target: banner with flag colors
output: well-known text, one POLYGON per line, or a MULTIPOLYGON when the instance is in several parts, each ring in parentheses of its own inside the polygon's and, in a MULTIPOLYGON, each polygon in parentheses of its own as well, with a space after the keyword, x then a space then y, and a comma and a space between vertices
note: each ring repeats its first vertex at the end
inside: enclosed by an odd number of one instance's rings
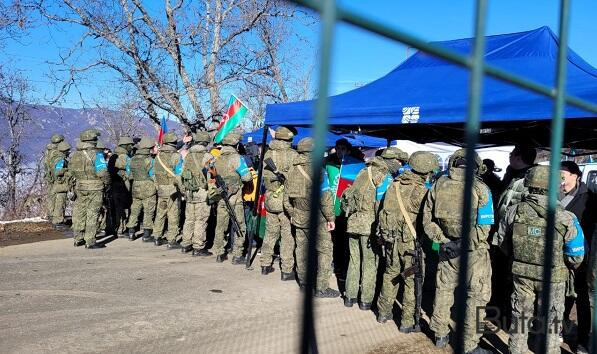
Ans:
POLYGON ((214 138, 214 143, 220 143, 224 137, 237 127, 248 112, 248 108, 235 96, 231 95, 226 113, 224 115, 218 127, 218 131, 214 138))

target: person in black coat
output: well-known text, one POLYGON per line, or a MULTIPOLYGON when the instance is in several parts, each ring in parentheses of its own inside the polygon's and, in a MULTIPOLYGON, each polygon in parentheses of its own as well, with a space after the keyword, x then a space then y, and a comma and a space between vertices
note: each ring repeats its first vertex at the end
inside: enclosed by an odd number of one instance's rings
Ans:
MULTIPOLYGON (((591 244, 592 235, 595 230, 596 216, 597 211, 596 206, 597 201, 594 194, 590 191, 584 182, 581 182, 582 173, 578 165, 572 161, 563 161, 561 164, 561 181, 559 199, 560 204, 567 210, 575 214, 582 228, 587 244, 591 244)), ((580 353, 584 351, 587 347, 591 325, 591 311, 589 299, 589 290, 590 286, 587 282, 587 268, 588 260, 586 257, 581 266, 571 274, 570 285, 573 286, 573 293, 571 286, 566 299, 564 318, 567 319, 575 302, 577 307, 578 335, 577 345, 580 353)), ((596 250, 590 250, 591 253, 596 250)))

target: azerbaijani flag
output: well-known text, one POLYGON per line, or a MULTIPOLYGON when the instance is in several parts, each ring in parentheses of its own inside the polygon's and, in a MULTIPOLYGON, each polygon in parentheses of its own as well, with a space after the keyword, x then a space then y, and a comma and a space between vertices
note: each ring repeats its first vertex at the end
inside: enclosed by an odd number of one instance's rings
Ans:
POLYGON ((261 239, 264 239, 265 235, 266 227, 266 222, 267 212, 265 206, 265 194, 261 194, 259 199, 258 208, 259 221, 258 230, 258 234, 261 239))
POLYGON ((163 143, 164 136, 167 132, 168 134, 167 122, 165 116, 162 116, 160 124, 160 129, 158 133, 158 141, 159 145, 162 145, 163 143))
POLYGON ((340 166, 334 165, 326 165, 326 171, 329 177, 330 185, 330 189, 334 198, 335 215, 338 216, 341 214, 341 197, 343 193, 349 186, 353 184, 360 170, 365 167, 365 163, 362 161, 350 156, 345 156, 342 161, 340 166))
POLYGON ((221 121, 218 127, 218 132, 214 138, 214 143, 220 143, 225 136, 238 126, 248 111, 247 107, 236 97, 233 95, 231 95, 229 102, 228 108, 221 121))

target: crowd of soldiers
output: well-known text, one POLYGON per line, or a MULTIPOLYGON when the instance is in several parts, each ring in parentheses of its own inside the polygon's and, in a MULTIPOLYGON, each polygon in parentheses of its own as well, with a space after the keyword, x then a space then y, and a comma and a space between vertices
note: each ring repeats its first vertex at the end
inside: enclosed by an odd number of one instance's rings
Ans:
MULTIPOLYGON (((346 279, 344 305, 350 307, 357 303, 362 310, 371 310, 377 289, 381 289, 376 304, 378 322, 384 323, 393 318, 393 309, 400 285, 404 287, 399 330, 404 333, 420 332, 420 306, 424 263, 436 259, 435 292, 429 328, 434 332, 436 346, 444 347, 449 344, 451 310, 454 303, 454 292, 459 284, 460 258, 466 252, 468 258, 466 277, 466 319, 462 327, 465 352, 485 353, 479 345, 481 336, 476 319, 480 308, 487 305, 492 295, 492 258, 489 250, 498 249, 508 260, 499 271, 503 276, 499 288, 511 287, 509 348, 514 354, 527 351, 528 327, 519 323, 537 314, 534 306, 543 289, 543 267, 552 266, 549 323, 562 320, 568 274, 588 257, 583 232, 575 215, 557 205, 552 265, 548 265, 544 258, 547 212, 548 167, 530 163, 518 176, 512 176, 505 189, 497 195, 482 180, 488 168, 475 152, 473 162, 475 173, 471 200, 472 210, 467 244, 462 243, 465 172, 468 163, 465 149, 458 150, 450 157, 446 171, 440 171, 437 155, 421 151, 409 155, 395 147, 388 147, 369 159, 352 184, 342 195, 342 217, 346 219, 346 233, 338 236, 333 197, 325 171, 323 181, 312 181, 312 138, 303 138, 293 147, 293 130, 279 126, 265 154, 263 176, 265 194, 266 228, 260 256, 261 273, 266 276, 274 271, 275 247, 278 242, 282 281, 296 280, 304 290, 307 270, 307 249, 310 242, 315 242, 318 266, 314 296, 331 298, 341 296, 329 283, 333 270, 333 235, 346 239, 350 255, 345 272, 346 279), (317 237, 309 234, 311 188, 321 188, 317 237), (383 274, 380 288, 377 281, 379 271, 383 274)), ((112 156, 105 155, 96 130, 82 131, 74 153, 69 156, 70 146, 61 135, 54 135, 46 153, 47 180, 49 184, 48 212, 50 220, 59 228, 65 222, 64 210, 68 195, 73 200, 72 223, 75 245, 91 249, 104 247, 95 239, 102 222, 113 232, 134 241, 137 230, 142 231, 142 240, 188 252, 195 256, 216 256, 216 262, 224 262, 230 252, 233 264, 245 264, 246 225, 242 194, 243 184, 252 181, 255 175, 237 149, 241 135, 231 133, 225 137, 217 151, 212 149, 208 132, 193 133, 191 145, 184 157, 177 150, 177 137, 172 133, 166 134, 162 145, 157 148, 153 140, 145 137, 135 143, 131 138, 121 137, 112 156), (206 250, 208 219, 213 208, 217 216, 213 248, 206 250), (228 204, 220 200, 221 185, 214 183, 214 176, 220 176, 226 187, 228 204), (182 234, 178 222, 182 198, 186 202, 182 234), (105 220, 106 210, 113 209, 113 220, 105 220)), ((558 334, 549 336, 548 352, 559 352, 558 334)), ((588 344, 579 342, 579 352, 588 344)))

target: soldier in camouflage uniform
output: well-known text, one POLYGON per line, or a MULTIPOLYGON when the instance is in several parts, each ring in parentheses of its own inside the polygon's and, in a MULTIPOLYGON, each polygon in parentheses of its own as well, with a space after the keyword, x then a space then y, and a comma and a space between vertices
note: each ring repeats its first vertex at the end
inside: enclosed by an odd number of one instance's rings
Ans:
POLYGON ((105 245, 96 243, 96 236, 98 228, 98 220, 103 197, 103 191, 108 180, 107 164, 103 157, 102 151, 98 151, 96 146, 97 142, 98 134, 95 130, 90 129, 83 131, 80 135, 80 142, 77 146, 77 150, 72 156, 69 165, 69 169, 75 181, 75 187, 76 199, 73 208, 73 216, 74 246, 80 246, 85 244, 88 249, 102 248, 105 245))
POLYGON ((186 199, 185 218, 183 229, 183 238, 181 244, 183 253, 192 251, 192 256, 209 256, 213 254, 206 250, 207 225, 210 214, 211 207, 207 202, 207 188, 206 165, 212 158, 212 155, 207 151, 207 147, 210 141, 210 136, 208 132, 200 131, 192 135, 194 144, 190 147, 189 151, 184 160, 181 177, 186 199))
POLYGON ((154 180, 154 166, 155 162, 151 152, 155 145, 151 138, 143 137, 139 143, 135 155, 131 158, 130 165, 132 184, 132 202, 129 220, 127 225, 129 240, 133 241, 136 227, 139 226, 139 217, 143 212, 143 219, 141 227, 143 231, 143 236, 142 240, 145 242, 154 242, 152 235, 153 227, 153 223, 156 207, 156 186, 154 180))
MULTIPOLYGON (((449 174, 439 178, 427 195, 423 215, 423 224, 425 232, 432 241, 440 244, 439 257, 436 280, 436 293, 430 327, 435 333, 437 347, 445 347, 449 340, 449 328, 451 308, 454 302, 454 291, 458 284, 459 265, 461 252, 468 252, 469 258, 466 284, 468 297, 465 323, 460 326, 464 332, 464 352, 483 351, 477 346, 482 333, 477 333, 475 322, 478 306, 486 306, 491 294, 491 268, 488 250, 489 246, 487 239, 494 218, 492 197, 488 187, 482 183, 480 179, 475 179, 473 183, 471 205, 470 249, 464 249, 465 245, 461 245, 462 227, 463 192, 465 188, 466 149, 459 149, 449 159, 449 174)), ((478 171, 482 164, 482 161, 475 152, 474 168, 478 171)))
MULTIPOLYGON (((262 270, 262 274, 266 275, 274 271, 272 264, 273 252, 276 244, 280 239, 281 278, 283 281, 294 280, 294 254, 295 242, 292 234, 290 221, 283 208, 284 188, 283 181, 278 180, 276 174, 269 169, 264 169, 263 176, 266 190, 265 195, 265 206, 267 213, 265 235, 261 249, 261 254, 260 258, 262 270)), ((269 150, 265 153, 264 160, 270 158, 274 163, 277 169, 276 173, 281 173, 287 180, 289 177, 289 172, 298 154, 291 146, 294 135, 292 131, 285 127, 279 127, 275 133, 275 139, 269 145, 269 150)))
MULTIPOLYGON (((410 158, 408 163, 411 168, 397 178, 388 189, 380 215, 380 230, 386 245, 387 258, 386 267, 383 277, 383 283, 380 296, 377 303, 379 312, 377 322, 384 323, 392 318, 392 308, 398 292, 398 281, 401 273, 415 264, 413 253, 415 249, 415 240, 421 243, 420 237, 423 233, 420 217, 422 208, 428 191, 426 183, 431 174, 439 168, 436 156, 427 152, 415 152, 410 158), (404 215, 398 198, 401 198, 403 208, 408 215, 408 220, 404 215), (411 230, 417 233, 413 234, 411 230)), ((400 332, 409 333, 420 329, 419 324, 415 322, 415 308, 416 304, 415 283, 414 277, 410 276, 402 280, 404 285, 402 307, 402 316, 400 324, 400 332)))
MULTIPOLYGON (((116 234, 113 228, 114 222, 112 200, 108 198, 111 193, 111 177, 108 168, 108 173, 104 183, 103 198, 98 221, 100 236, 116 234)), ((108 150, 103 141, 97 139, 96 147, 97 151, 101 153, 97 156, 102 160, 108 163, 109 157, 107 153, 108 150)), ((92 129, 97 134, 99 134, 98 130, 92 129)))
POLYGON ((69 174, 67 169, 68 165, 68 158, 70 151, 70 146, 65 140, 57 144, 56 153, 55 152, 49 162, 51 177, 52 182, 50 192, 52 196, 53 205, 50 205, 50 219, 55 229, 63 229, 65 220, 64 216, 67 197, 67 193, 69 189, 69 174))
POLYGON ((43 163, 44 167, 44 179, 46 183, 47 187, 47 192, 46 211, 49 222, 53 222, 51 218, 52 218, 53 210, 55 203, 55 194, 52 193, 53 175, 53 167, 51 162, 54 160, 56 155, 60 155, 57 149, 57 145, 64 140, 64 136, 60 134, 53 134, 51 138, 51 142, 47 144, 46 149, 44 155, 43 163))
MULTIPOLYGON (((235 146, 240 142, 241 136, 235 133, 229 133, 221 142, 223 146, 220 157, 215 161, 215 168, 217 172, 223 179, 227 187, 228 197, 243 234, 245 234, 246 229, 242 196, 242 186, 243 182, 250 182, 253 178, 245 161, 238 153, 235 146)), ((213 248, 217 257, 216 262, 222 262, 227 258, 225 254, 225 247, 226 243, 225 238, 226 231, 230 229, 229 237, 234 238, 232 254, 232 264, 240 265, 245 263, 245 259, 243 256, 245 240, 241 238, 234 232, 230 226, 230 217, 224 201, 219 201, 217 205, 217 222, 215 231, 214 244, 213 248)))
MULTIPOLYGON (((512 296, 512 323, 510 329, 509 350, 514 354, 527 352, 528 326, 526 322, 533 316, 535 300, 540 297, 543 290, 543 269, 546 264, 544 259, 545 239, 547 220, 547 195, 549 170, 549 166, 536 166, 529 170, 523 182, 529 193, 522 197, 521 202, 508 208, 505 217, 501 220, 498 232, 502 250, 511 257, 514 288, 512 296)), ((555 226, 550 297, 550 309, 548 317, 544 324, 544 329, 550 332, 547 353, 560 353, 560 346, 558 335, 561 327, 555 328, 556 324, 562 324, 568 268, 577 268, 582 262, 584 255, 584 238, 582 229, 575 216, 557 204, 555 226)))
POLYGON ((401 152, 398 148, 388 148, 383 151, 381 156, 375 157, 358 174, 353 184, 343 194, 343 204, 345 213, 348 218, 347 225, 347 231, 349 235, 349 244, 350 256, 346 280, 345 306, 350 307, 356 302, 360 286, 361 294, 359 306, 361 310, 370 310, 374 295, 377 275, 378 261, 380 254, 380 248, 375 236, 376 223, 381 202, 389 185, 401 164, 398 159, 401 152))
POLYGON ((111 195, 107 197, 112 198, 112 202, 114 221, 113 228, 119 237, 125 237, 127 214, 131 204, 130 185, 130 163, 133 151, 133 141, 130 137, 124 136, 119 139, 115 152, 110 158, 108 166, 111 177, 111 195))
MULTIPOLYGON (((299 156, 295 159, 294 164, 289 173, 289 178, 286 182, 284 197, 284 208, 289 213, 291 224, 295 227, 296 245, 296 268, 301 288, 305 287, 307 268, 307 254, 309 239, 310 189, 319 187, 318 185, 314 186, 312 181, 311 156, 313 149, 313 138, 304 138, 298 144, 297 149, 299 156)), ((335 227, 335 216, 332 197, 329 187, 327 176, 323 176, 322 195, 320 205, 320 214, 316 247, 318 258, 318 271, 315 292, 316 297, 337 297, 341 294, 336 290, 329 287, 329 279, 332 273, 332 242, 330 233, 335 227)))
POLYGON ((168 133, 164 135, 164 145, 161 146, 154 162, 154 175, 157 188, 157 210, 153 228, 154 245, 159 246, 164 243, 163 234, 167 219, 168 228, 165 234, 165 238, 169 249, 181 248, 177 241, 180 231, 179 227, 181 194, 180 193, 180 175, 182 171, 183 159, 176 149, 177 143, 177 136, 173 133, 168 133))

